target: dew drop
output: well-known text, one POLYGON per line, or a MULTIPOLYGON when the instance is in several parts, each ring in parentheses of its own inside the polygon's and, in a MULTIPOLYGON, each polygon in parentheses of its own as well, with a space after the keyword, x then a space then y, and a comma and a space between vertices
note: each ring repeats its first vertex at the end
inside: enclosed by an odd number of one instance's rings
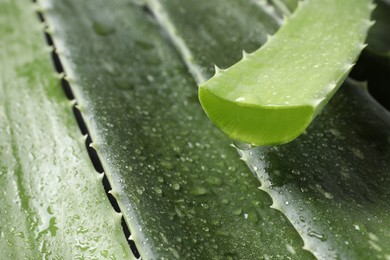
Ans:
POLYGON ((179 183, 173 183, 171 186, 172 189, 176 191, 180 190, 181 187, 179 183))
POLYGON ((242 208, 238 208, 234 210, 233 213, 233 214, 237 216, 241 214, 242 212, 242 208))
POLYGON ((173 168, 173 166, 171 162, 169 161, 162 160, 160 163, 163 168, 164 166, 164 168, 169 170, 173 168))
POLYGON ((198 187, 194 187, 191 192, 194 195, 199 196, 207 194, 207 189, 203 187, 197 186, 198 187))
POLYGON ((240 142, 238 141, 234 141, 233 144, 233 146, 240 150, 246 151, 252 149, 253 147, 252 145, 245 143, 240 142))
POLYGON ((311 231, 307 234, 311 237, 317 238, 318 239, 323 242, 327 240, 327 237, 323 234, 318 233, 314 231, 311 231))

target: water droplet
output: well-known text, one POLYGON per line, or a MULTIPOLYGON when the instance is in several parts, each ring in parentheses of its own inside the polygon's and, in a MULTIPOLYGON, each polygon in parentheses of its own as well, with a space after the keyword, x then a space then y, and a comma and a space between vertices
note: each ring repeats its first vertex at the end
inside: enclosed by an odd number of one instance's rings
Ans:
POLYGON ((149 82, 153 82, 155 80, 153 76, 149 74, 148 76, 147 74, 147 79, 149 82))
POLYGON ((181 187, 179 183, 173 183, 171 186, 172 189, 176 191, 180 190, 181 187))
POLYGON ((161 188, 155 188, 155 192, 159 195, 162 195, 163 192, 161 188))
POLYGON ((325 198, 329 199, 333 199, 334 198, 333 194, 332 194, 328 192, 324 192, 324 194, 325 198))
POLYGON ((351 150, 355 156, 361 159, 364 159, 364 155, 360 149, 356 148, 351 148, 351 150))
POLYGON ((206 181, 209 184, 216 185, 218 186, 222 184, 222 180, 220 178, 213 176, 211 176, 207 178, 206 181))
POLYGON ((323 234, 318 233, 314 231, 311 231, 307 234, 311 237, 317 238, 318 239, 323 242, 327 240, 327 237, 323 234))
POLYGON ((248 211, 246 219, 248 219, 251 223, 256 224, 257 224, 259 220, 257 212, 255 210, 252 210, 248 211))
POLYGON ((242 208, 238 208, 234 210, 233 213, 233 214, 237 216, 241 214, 242 212, 242 208))
POLYGON ((287 244, 286 247, 289 252, 293 255, 297 254, 296 253, 296 251, 291 245, 287 244))
POLYGON ((194 196, 195 195, 199 196, 207 194, 207 189, 203 187, 197 186, 198 187, 194 187, 191 192, 194 196))
POLYGON ((222 199, 221 203, 222 201, 222 204, 226 205, 229 204, 229 200, 227 199, 222 199))
POLYGON ((172 247, 167 248, 171 251, 173 256, 177 259, 181 258, 180 257, 180 256, 177 250, 172 247))
POLYGON ((145 188, 143 187, 136 187, 137 193, 141 195, 142 195, 145 190, 145 188))
POLYGON ((341 135, 341 133, 336 129, 331 128, 329 131, 332 132, 330 133, 336 137, 340 137, 341 135))
POLYGON ((140 47, 145 50, 150 50, 154 48, 154 45, 151 43, 150 43, 143 41, 138 40, 134 43, 139 47, 140 47))
POLYGON ((299 176, 300 175, 300 171, 296 169, 293 169, 292 172, 293 174, 299 176))
POLYGON ((378 241, 379 240, 377 236, 373 233, 369 232, 368 235, 370 239, 374 241, 378 241))
POLYGON ((167 169, 171 169, 173 168, 173 164, 169 161, 165 160, 161 160, 163 161, 160 161, 161 166, 167 169))
POLYGON ((202 208, 207 209, 209 209, 209 205, 207 203, 203 203, 201 204, 202 208))
POLYGON ((240 150, 246 151, 251 149, 252 147, 253 149, 253 146, 249 144, 240 142, 238 141, 234 141, 233 144, 233 146, 240 150))

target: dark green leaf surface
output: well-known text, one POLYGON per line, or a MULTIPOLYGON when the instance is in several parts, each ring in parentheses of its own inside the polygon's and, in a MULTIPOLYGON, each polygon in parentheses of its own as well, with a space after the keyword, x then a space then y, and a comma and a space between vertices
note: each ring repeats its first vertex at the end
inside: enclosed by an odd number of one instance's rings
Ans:
POLYGON ((42 26, 39 22, 32 4, 28 1, 0 0, 0 9, 0 137, 0 259, 102 259, 106 258, 115 259, 132 258, 120 224, 120 215, 114 212, 104 192, 101 179, 92 166, 86 152, 84 142, 73 116, 70 103, 66 98, 50 63, 50 51, 44 42, 42 26))
POLYGON ((373 18, 376 22, 369 32, 367 40, 368 45, 366 50, 362 54, 353 71, 351 76, 359 80, 363 80, 368 82, 368 88, 371 95, 389 110, 390 108, 390 27, 390 1, 386 0, 377 0, 376 2, 377 6, 373 13, 373 18))
POLYGON ((366 49, 362 54, 359 60, 351 74, 351 77, 363 81, 367 81, 368 89, 371 95, 386 108, 390 111, 390 53, 385 55, 375 53, 369 49, 366 49))
MULTIPOLYGON (((163 30, 169 33, 170 39, 175 45, 183 58, 187 64, 192 64, 200 71, 193 73, 195 80, 199 73, 204 80, 206 80, 215 74, 214 64, 223 69, 230 66, 242 58, 244 50, 249 53, 254 51, 267 41, 267 35, 271 35, 275 33, 282 23, 282 19, 275 6, 261 0, 248 1, 244 5, 242 2, 230 1, 222 1, 218 2, 218 8, 211 1, 201 0, 199 4, 195 4, 200 1, 190 0, 183 1, 179 0, 147 0, 147 4, 155 16, 163 30), (208 12, 213 12, 210 17, 203 15, 208 12), (208 22, 207 27, 203 22, 206 18, 208 22), (188 17, 197 22, 187 21, 188 17), (186 55, 185 51, 189 52, 192 55, 186 55), (207 44, 199 44, 199 42, 204 42, 207 44)), ((199 79, 197 83, 202 83, 199 79)))
POLYGON ((390 0, 376 0, 375 2, 377 6, 372 15, 372 17, 376 22, 370 30, 367 38, 368 48, 369 49, 377 53, 385 53, 390 54, 390 32, 389 34, 390 28, 390 0))
POLYGON ((298 5, 299 0, 268 0, 271 1, 283 14, 287 15, 294 11, 295 9, 298 5))
POLYGON ((230 66, 232 60, 241 60, 243 47, 244 45, 247 52, 253 52, 267 40, 267 35, 275 33, 282 19, 277 16, 273 7, 260 1, 246 1, 245 4, 240 1, 216 1, 201 0, 196 2, 175 0, 169 1, 148 0, 146 1, 158 20, 169 33, 176 47, 184 56, 186 62, 190 70, 198 82, 205 81, 215 73, 214 64, 221 68, 226 68, 230 66), (231 49, 240 50, 236 52, 226 52, 231 49))
MULTIPOLYGON (((155 20, 141 7, 126 1, 64 1, 44 0, 41 4, 67 75, 100 157, 119 203, 142 257, 146 259, 163 257, 167 258, 196 259, 214 258, 219 259, 291 258, 304 259, 313 257, 301 248, 303 244, 297 233, 279 212, 269 208, 271 201, 267 195, 258 189, 258 182, 244 164, 240 162, 234 149, 228 146, 229 142, 208 120, 203 113, 198 102, 196 85, 180 58, 161 32, 155 20)), ((237 2, 232 9, 224 8, 237 15, 237 8, 249 8, 237 2)), ((236 20, 226 20, 233 26, 236 20)), ((213 19, 206 23, 211 26, 213 19)), ((205 12, 205 19, 210 16, 205 12)))
POLYGON ((336 258, 347 259, 387 259, 390 255, 390 224, 389 205, 390 193, 388 187, 390 183, 390 115, 370 97, 364 88, 355 84, 345 84, 326 110, 313 122, 306 134, 289 144, 276 147, 260 147, 242 151, 241 155, 263 183, 262 189, 268 192, 274 200, 273 206, 285 213, 304 239, 306 248, 322 259, 336 258))
MULTIPOLYGON (((273 207, 282 210, 297 229, 305 241, 305 247, 321 259, 339 258, 344 259, 369 259, 373 258, 384 259, 389 257, 389 227, 390 219, 388 205, 390 195, 387 188, 390 180, 389 160, 390 152, 389 143, 390 121, 388 113, 367 95, 366 91, 353 83, 342 86, 341 91, 330 103, 326 109, 313 123, 306 134, 289 144, 276 147, 266 147, 252 148, 244 144, 237 145, 242 157, 263 183, 263 189, 270 193, 274 200, 273 207)), ((190 31, 188 27, 182 27, 184 18, 175 13, 173 8, 185 8, 185 4, 176 3, 171 5, 171 1, 162 1, 164 8, 155 11, 157 17, 159 12, 168 12, 179 36, 186 40, 190 31)), ((219 50, 211 46, 203 46, 206 50, 191 48, 193 43, 186 42, 194 57, 219 50)), ((227 53, 240 52, 233 48, 223 50, 227 53)), ((219 61, 209 57, 210 64, 219 61)), ((200 37, 197 41, 206 41, 200 37)), ((246 49, 245 44, 241 48, 246 49)), ((232 58, 231 63, 235 62, 232 58)))

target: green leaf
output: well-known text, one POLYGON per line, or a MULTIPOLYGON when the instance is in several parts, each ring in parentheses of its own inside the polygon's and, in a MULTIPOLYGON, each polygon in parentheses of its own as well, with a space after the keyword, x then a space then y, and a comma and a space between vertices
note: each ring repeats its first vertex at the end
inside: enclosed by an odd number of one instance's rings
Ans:
POLYGON ((221 70, 217 69, 214 77, 199 86, 199 98, 204 109, 209 118, 225 133, 233 139, 257 145, 268 145, 288 142, 295 138, 302 133, 333 95, 346 77, 364 46, 364 40, 367 30, 373 24, 368 20, 373 6, 369 0, 322 1, 309 0, 300 3, 297 9, 276 34, 263 46, 257 51, 251 54, 243 53, 243 59, 228 69, 221 70))
POLYGON ((390 37, 388 32, 390 31, 390 1, 378 0, 376 2, 377 6, 373 13, 373 18, 375 22, 374 26, 369 31, 367 40, 368 46, 366 50, 362 54, 356 66, 350 75, 359 80, 364 80, 368 82, 368 88, 370 93, 385 107, 389 110, 390 108, 390 37))
POLYGON ((282 211, 294 225, 305 241, 305 248, 313 252, 315 256, 321 259, 328 259, 336 256, 342 259, 384 259, 390 255, 390 218, 388 204, 390 193, 387 187, 390 183, 390 115, 371 98, 363 87, 348 81, 323 112, 308 129, 307 133, 286 145, 275 147, 260 147, 242 151, 241 155, 262 182, 262 189, 268 192, 274 200, 273 207, 282 211))
POLYGON ((385 53, 390 54, 390 34, 388 33, 390 29, 390 1, 386 0, 378 0, 375 2, 377 6, 374 10, 372 16, 375 23, 369 31, 367 39, 368 49, 376 53, 385 53))
MULTIPOLYGON (((258 189, 258 182, 247 168, 238 158, 235 150, 228 146, 229 140, 213 127, 199 106, 196 85, 180 58, 161 32, 153 18, 140 6, 124 1, 63 1, 45 0, 40 3, 66 74, 93 140, 93 146, 97 151, 112 187, 112 193, 117 199, 141 256, 145 258, 181 258, 185 259, 224 258, 248 259, 260 257, 296 257, 300 259, 312 258, 311 254, 301 249, 303 244, 297 233, 280 212, 270 209, 271 201, 268 195, 258 189)), ((237 15, 242 14, 235 9, 249 9, 247 4, 236 0, 236 6, 228 8, 227 4, 213 2, 211 11, 216 11, 219 5, 225 5, 225 10, 237 15)), ((225 20, 233 26, 236 20, 225 20)), ((205 19, 210 16, 206 13, 201 14, 205 19)), ((214 19, 209 19, 210 26, 214 19)))
MULTIPOLYGON (((281 13, 285 15, 289 15, 297 8, 299 0, 268 0, 270 1, 279 9, 281 13)), ((257 0, 260 1, 262 0, 257 0)))
POLYGON ((351 77, 363 81, 367 81, 368 89, 371 95, 386 108, 390 111, 390 53, 385 55, 381 54, 377 54, 369 49, 363 52, 359 60, 354 69, 351 73, 351 77))
POLYGON ((70 102, 66 99, 59 83, 59 77, 53 73, 53 69, 49 59, 50 51, 45 45, 41 26, 31 3, 24 1, 14 1, 0 0, 0 7, 0 55, 1 59, 0 78, 0 217, 0 250, 2 259, 56 259, 103 258, 118 259, 131 258, 131 254, 120 224, 121 216, 113 211, 104 192, 100 176, 93 169, 85 149, 84 141, 74 120, 70 102))
MULTIPOLYGON (((274 200, 273 207, 283 211, 305 240, 305 249, 312 251, 319 259, 330 259, 334 258, 351 259, 384 258, 388 256, 389 240, 389 225, 388 207, 389 193, 387 188, 389 180, 389 115, 366 92, 362 87, 351 81, 340 89, 334 98, 303 135, 289 144, 273 147, 263 147, 253 148, 245 144, 236 144, 241 156, 263 183, 262 189, 270 193, 274 200)), ((198 45, 187 36, 195 32, 199 35, 211 35, 212 33, 200 25, 193 27, 187 26, 181 22, 184 16, 176 13, 174 9, 187 7, 179 1, 162 1, 164 8, 153 11, 157 18, 161 12, 167 12, 171 19, 171 24, 178 36, 170 34, 171 38, 179 37, 188 39, 185 43, 194 60, 198 60, 200 56, 206 62, 209 58, 211 64, 219 61, 203 54, 218 52, 218 47, 213 45, 198 45)), ((228 54, 239 52, 233 44, 231 48, 224 48, 226 61, 232 63, 236 60, 228 54)), ((231 37, 219 37, 218 41, 229 42, 231 37)), ((160 24, 166 29, 167 25, 160 20, 160 24)), ((198 37, 198 42, 207 38, 198 37)), ((214 16, 215 21, 222 18, 214 16)), ((246 41, 241 48, 246 48, 246 41)))
POLYGON ((158 21, 169 34, 176 48, 183 56, 185 62, 190 71, 198 83, 206 81, 210 76, 214 74, 214 64, 218 62, 219 66, 226 67, 231 65, 231 60, 237 60, 241 58, 242 54, 242 46, 246 46, 246 50, 250 52, 254 51, 267 40, 267 35, 275 33, 282 21, 282 20, 272 8, 273 7, 259 1, 248 1, 244 4, 240 1, 233 1, 225 2, 220 0, 217 4, 213 1, 201 0, 197 2, 189 1, 180 1, 174 0, 169 2, 163 1, 148 0, 147 3, 158 21), (240 51, 227 53, 226 49, 235 49, 240 51), (200 44, 199 37, 206 40, 200 44), (180 5, 180 12, 176 7, 180 5), (191 15, 191 19, 187 18, 191 15))

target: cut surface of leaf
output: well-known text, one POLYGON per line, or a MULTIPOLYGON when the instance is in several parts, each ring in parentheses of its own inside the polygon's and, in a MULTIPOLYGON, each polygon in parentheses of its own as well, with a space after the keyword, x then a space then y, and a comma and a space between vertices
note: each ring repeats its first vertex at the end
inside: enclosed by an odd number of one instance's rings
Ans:
POLYGON ((242 60, 226 70, 217 69, 214 77, 199 86, 199 98, 204 109, 209 118, 224 132, 233 139, 257 145, 265 145, 285 143, 293 139, 303 132, 312 120, 333 95, 348 74, 364 45, 364 41, 368 28, 373 24, 369 19, 373 6, 369 0, 329 0, 325 1, 307 0, 300 3, 293 15, 289 17, 281 29, 258 50, 251 54, 244 54, 242 60))
POLYGON ((66 98, 50 60, 50 50, 43 39, 43 28, 30 1, 14 0, 0 0, 0 63, 0 226, 0 259, 131 259, 132 255, 121 226, 121 216, 114 211, 107 198, 102 185, 102 177, 94 170, 85 148, 85 143, 72 113, 72 104, 66 98))
MULTIPOLYGON (((117 199, 138 249, 143 259, 174 258, 187 259, 250 259, 277 255, 283 258, 311 259, 312 255, 302 249, 303 243, 298 234, 281 213, 269 208, 271 202, 269 196, 258 189, 258 181, 238 158, 235 150, 228 145, 228 139, 209 122, 198 103, 196 84, 188 73, 188 69, 183 63, 145 7, 130 3, 126 0, 116 1, 97 0, 93 1, 70 0, 66 1, 44 0, 40 4, 72 89, 93 140, 93 146, 96 150, 112 187, 112 193, 117 199)), ((214 10, 224 3, 207 1, 214 4, 214 10)), ((236 7, 246 6, 242 1, 236 0, 236 7)), ((199 14, 208 18, 207 10, 199 14)), ((224 10, 229 10, 227 3, 224 10)))

